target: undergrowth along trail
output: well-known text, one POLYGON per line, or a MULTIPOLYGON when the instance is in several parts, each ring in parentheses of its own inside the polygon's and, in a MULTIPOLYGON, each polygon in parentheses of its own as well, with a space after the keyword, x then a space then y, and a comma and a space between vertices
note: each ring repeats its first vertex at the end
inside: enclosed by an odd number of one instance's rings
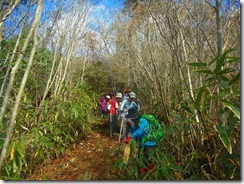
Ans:
POLYGON ((41 164, 36 166, 31 177, 27 180, 116 180, 120 179, 119 173, 113 167, 116 159, 122 158, 124 146, 118 142, 119 136, 116 132, 115 135, 111 140, 108 136, 108 126, 106 123, 102 123, 94 128, 94 133, 89 135, 78 143, 72 145, 64 151, 64 153, 57 158, 53 159, 49 159, 45 161, 41 164))

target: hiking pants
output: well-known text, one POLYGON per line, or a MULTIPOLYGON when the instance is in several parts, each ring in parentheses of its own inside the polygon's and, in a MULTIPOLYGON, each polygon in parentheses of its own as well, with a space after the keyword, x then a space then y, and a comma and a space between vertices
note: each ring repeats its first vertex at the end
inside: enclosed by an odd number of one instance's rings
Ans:
POLYGON ((126 136, 128 136, 129 129, 128 120, 127 118, 123 118, 122 129, 121 138, 122 142, 126 136))
POLYGON ((112 138, 114 131, 114 129, 116 121, 116 114, 110 114, 110 121, 109 130, 109 134, 110 138, 112 138))

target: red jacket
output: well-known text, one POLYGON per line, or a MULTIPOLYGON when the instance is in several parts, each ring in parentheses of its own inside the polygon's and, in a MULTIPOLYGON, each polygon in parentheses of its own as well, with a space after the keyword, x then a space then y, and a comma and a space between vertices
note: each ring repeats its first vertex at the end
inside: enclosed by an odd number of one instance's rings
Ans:
POLYGON ((113 98, 109 100, 109 113, 112 114, 116 114, 116 103, 115 98, 114 100, 113 98))

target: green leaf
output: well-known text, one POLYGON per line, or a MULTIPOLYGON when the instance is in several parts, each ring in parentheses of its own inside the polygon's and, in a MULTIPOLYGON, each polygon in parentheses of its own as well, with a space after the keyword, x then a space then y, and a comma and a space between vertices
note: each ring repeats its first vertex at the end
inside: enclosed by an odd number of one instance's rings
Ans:
POLYGON ((229 95, 229 92, 228 91, 224 91, 220 93, 219 92, 219 96, 223 99, 224 99, 228 96, 226 95, 229 95))
POLYGON ((197 150, 192 150, 192 153, 191 154, 193 158, 197 158, 195 159, 201 158, 201 157, 197 150))
POLYGON ((230 154, 232 154, 232 147, 230 143, 229 136, 228 138, 227 132, 225 127, 222 127, 218 125, 215 126, 217 130, 219 133, 220 138, 223 144, 230 154))
MULTIPOLYGON (((206 78, 206 82, 213 82, 213 80, 215 84, 216 83, 215 80, 216 82, 216 77, 211 77, 213 76, 206 78)), ((210 85, 209 84, 209 86, 210 86, 210 85)))
POLYGON ((213 60, 208 63, 209 66, 213 64, 213 62, 214 64, 216 60, 217 62, 217 58, 216 56, 213 60))
POLYGON ((195 72, 208 74, 212 74, 214 73, 210 70, 195 70, 195 72))
POLYGON ((230 88, 228 84, 228 82, 224 81, 223 80, 220 84, 220 87, 225 90, 228 91, 230 90, 230 88))
POLYGON ((228 173, 227 178, 229 179, 233 179, 234 175, 235 175, 236 171, 237 168, 233 166, 232 166, 228 169, 228 173))
POLYGON ((220 59, 221 60, 225 60, 223 59, 227 58, 227 55, 235 50, 236 49, 228 49, 230 50, 226 50, 222 55, 220 59))
POLYGON ((240 72, 238 72, 238 74, 233 77, 229 82, 229 85, 231 85, 235 83, 236 81, 240 79, 240 72))
POLYGON ((205 90, 204 86, 203 88, 200 88, 199 92, 196 99, 194 104, 195 108, 198 108, 201 100, 202 98, 203 93, 205 90))
POLYGON ((168 167, 164 165, 164 166, 161 167, 164 177, 168 180, 172 179, 171 178, 171 176, 169 172, 168 167))
POLYGON ((227 77, 223 75, 219 75, 219 78, 224 81, 228 81, 229 83, 229 78, 227 78, 227 77))
POLYGON ((202 62, 194 62, 192 63, 187 63, 188 65, 193 66, 207 66, 207 64, 202 62))
POLYGON ((20 171, 22 167, 22 160, 20 155, 16 152, 14 154, 13 166, 15 170, 16 168, 17 167, 20 171))
POLYGON ((136 164, 133 164, 132 166, 133 170, 133 174, 134 174, 137 179, 138 177, 138 173, 139 175, 138 170, 138 168, 136 164))
MULTIPOLYGON (((236 118, 234 119, 230 122, 229 127, 227 131, 228 136, 230 136, 234 129, 237 123, 236 118)), ((232 114, 233 114, 233 113, 232 112, 232 114)))
POLYGON ((169 165, 169 169, 181 172, 184 172, 184 169, 181 167, 175 164, 174 164, 170 166, 169 165))
POLYGON ((136 147, 137 147, 135 139, 133 139, 130 141, 131 149, 131 154, 134 155, 136 154, 136 147))
POLYGON ((192 114, 192 112, 190 108, 185 104, 181 104, 183 105, 181 107, 188 112, 192 114))
POLYGON ((240 112, 239 108, 235 106, 229 102, 225 100, 221 100, 221 101, 223 104, 225 106, 231 110, 238 118, 239 120, 240 118, 240 112))
POLYGON ((23 146, 19 144, 16 144, 16 150, 23 159, 25 155, 23 146))
POLYGON ((72 109, 72 113, 74 114, 74 118, 77 119, 79 116, 79 114, 77 106, 74 106, 72 109))
POLYGON ((234 49, 230 49, 226 51, 225 51, 220 58, 214 71, 215 73, 216 71, 216 73, 220 71, 222 66, 224 66, 227 62, 226 57, 227 59, 227 55, 233 51, 234 51, 234 49))
POLYGON ((47 142, 44 136, 41 136, 39 137, 41 141, 43 146, 47 146, 47 142))
POLYGON ((230 73, 234 71, 236 71, 232 68, 226 68, 222 70, 221 70, 215 74, 219 74, 217 75, 222 74, 230 73))
POLYGON ((232 63, 235 62, 240 61, 240 57, 227 57, 228 61, 228 62, 232 63))

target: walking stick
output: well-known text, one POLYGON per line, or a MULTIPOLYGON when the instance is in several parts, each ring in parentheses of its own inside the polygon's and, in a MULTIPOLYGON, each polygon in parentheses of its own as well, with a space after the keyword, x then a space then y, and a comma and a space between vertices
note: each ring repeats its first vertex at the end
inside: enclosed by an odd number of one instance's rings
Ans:
POLYGON ((119 139, 119 143, 120 143, 122 131, 123 125, 123 118, 122 118, 120 126, 120 130, 119 139))

